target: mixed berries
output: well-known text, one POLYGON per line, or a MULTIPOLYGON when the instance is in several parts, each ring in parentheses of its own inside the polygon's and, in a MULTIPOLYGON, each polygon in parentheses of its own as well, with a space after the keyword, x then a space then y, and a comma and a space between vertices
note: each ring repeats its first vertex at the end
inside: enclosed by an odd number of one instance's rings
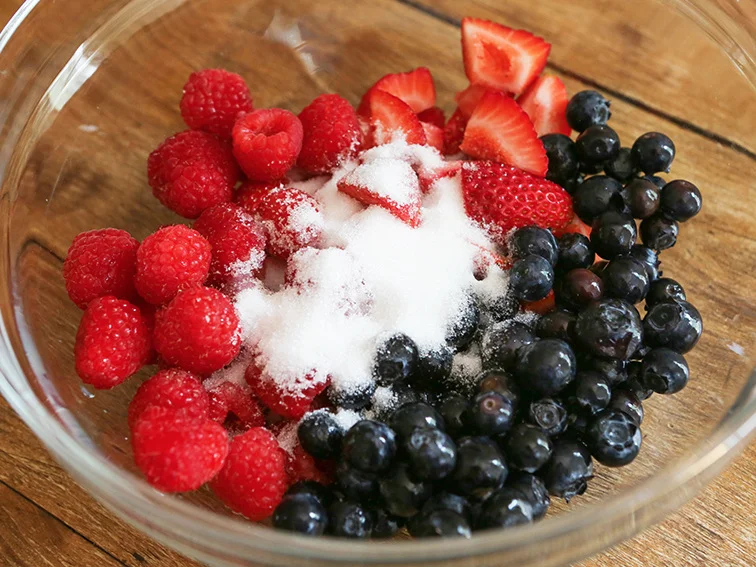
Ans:
MULTIPOLYGON (((542 73, 552 46, 533 34, 472 17, 462 20, 463 65, 470 85, 455 96, 457 107, 448 117, 437 104, 433 75, 427 67, 384 76, 368 89, 356 108, 338 94, 321 94, 297 114, 281 108, 257 108, 242 76, 217 68, 192 73, 184 88, 179 109, 188 129, 167 138, 148 156, 147 175, 153 194, 163 205, 193 223, 162 226, 140 243, 125 231, 111 228, 80 233, 73 241, 63 268, 68 297, 84 311, 74 345, 75 369, 84 383, 103 390, 115 387, 151 363, 159 368, 137 389, 127 411, 135 464, 150 484, 164 492, 189 492, 205 485, 232 510, 255 522, 271 518, 274 527, 306 535, 386 539, 405 529, 414 537, 468 537, 475 531, 527 524, 546 516, 551 496, 568 500, 585 492, 599 465, 615 467, 629 465, 641 450, 645 400, 653 394, 673 394, 686 387, 691 373, 685 357, 703 334, 702 318, 679 282, 663 276, 659 253, 677 244, 680 226, 701 212, 701 191, 689 180, 666 181, 677 148, 663 133, 648 132, 626 146, 610 124, 611 102, 595 90, 569 95, 560 78, 542 73), (369 314, 383 308, 383 320, 402 321, 401 286, 414 285, 392 258, 406 246, 418 246, 424 226, 433 223, 456 234, 442 245, 435 234, 420 250, 458 255, 464 265, 451 267, 461 284, 435 306, 451 311, 430 330, 405 324, 382 329, 369 314), (302 326, 318 335, 365 336, 341 349, 322 341, 308 351, 302 326), (378 273, 353 262, 357 253, 384 263, 378 273), (282 330, 263 324, 275 309, 288 315, 282 330), (274 337, 289 337, 294 349, 274 355, 274 337), (360 241, 359 230, 384 226, 391 234, 374 233, 360 241), (370 344, 367 354, 345 352, 355 344, 370 344), (354 364, 335 365, 330 351, 354 364)), ((416 303, 437 292, 438 279, 408 297, 416 303)))

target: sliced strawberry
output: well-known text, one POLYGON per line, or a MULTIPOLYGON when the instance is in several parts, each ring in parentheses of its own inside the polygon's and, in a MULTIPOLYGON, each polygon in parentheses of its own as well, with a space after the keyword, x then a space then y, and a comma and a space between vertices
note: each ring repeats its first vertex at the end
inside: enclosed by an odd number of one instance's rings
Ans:
POLYGON ((444 130, 436 125, 424 122, 421 122, 426 138, 426 144, 442 152, 444 147, 444 130))
POLYGON ((554 310, 555 308, 555 296, 552 289, 544 299, 531 302, 522 302, 522 308, 526 311, 532 312, 540 315, 544 315, 554 310))
POLYGON ((457 154, 460 150, 460 145, 462 142, 468 121, 468 119, 458 107, 449 119, 444 128, 444 146, 443 153, 446 155, 452 155, 457 154))
POLYGON ((410 106, 415 113, 420 113, 434 106, 436 98, 436 91, 432 76, 429 70, 423 66, 409 72, 389 74, 378 80, 368 91, 363 98, 358 109, 358 113, 366 116, 370 114, 368 100, 373 90, 380 90, 386 92, 398 98, 410 106))
POLYGON ((479 85, 518 95, 524 91, 540 74, 545 66, 551 47, 549 43, 525 30, 515 30, 493 22, 481 19, 467 17, 462 20, 462 44, 465 72, 471 84, 479 85))
POLYGON ((469 156, 480 159, 487 159, 509 164, 536 175, 544 176, 548 168, 548 159, 544 148, 530 120, 514 99, 501 93, 488 92, 481 99, 467 124, 460 149, 469 156))
POLYGON ((590 238, 592 227, 581 221, 577 215, 574 215, 573 219, 562 229, 558 231, 554 231, 554 235, 559 238, 568 233, 578 233, 590 238))
POLYGON ((418 177, 410 164, 402 160, 394 159, 381 159, 362 164, 338 181, 338 190, 367 205, 375 205, 385 209, 404 222, 413 227, 419 226, 421 218, 421 192, 418 177))
POLYGON ((421 164, 417 169, 417 172, 420 184, 420 188, 423 193, 427 193, 439 179, 453 177, 461 171, 462 161, 449 161, 438 167, 429 167, 421 164))
POLYGON ((423 122, 435 125, 442 129, 444 128, 446 122, 445 113, 441 108, 435 106, 418 113, 418 119, 423 122))
POLYGON ((538 137, 552 133, 571 134, 571 129, 566 119, 566 109, 568 102, 568 97, 565 85, 558 77, 550 75, 543 75, 536 80, 518 99, 521 108, 526 112, 533 123, 538 137))
POLYGON ((463 113, 465 117, 469 119, 478 103, 479 103, 484 94, 493 90, 484 86, 471 84, 465 90, 458 92, 455 96, 455 101, 457 102, 459 110, 463 113))
POLYGON ((397 97, 378 89, 372 89, 367 95, 366 106, 369 118, 370 130, 368 136, 370 145, 380 145, 391 142, 395 134, 402 132, 408 144, 426 144, 425 134, 422 124, 411 107, 397 97))

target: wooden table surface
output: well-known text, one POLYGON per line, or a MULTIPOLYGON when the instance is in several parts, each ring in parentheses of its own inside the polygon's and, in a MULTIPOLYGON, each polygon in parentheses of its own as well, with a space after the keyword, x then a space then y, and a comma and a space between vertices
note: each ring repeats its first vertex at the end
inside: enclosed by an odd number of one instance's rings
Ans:
MULTIPOLYGON (((74 484, 67 474, 55 463, 31 432, 0 397, 0 566, 69 566, 190 567, 195 563, 159 545, 114 517, 74 484)), ((753 567, 756 563, 756 447, 752 444, 734 464, 698 497, 659 525, 603 554, 579 563, 580 567, 614 567, 697 566, 753 567)), ((692 124, 692 131, 700 130, 703 136, 728 146, 751 159, 756 159, 755 149, 744 142, 752 132, 745 127, 733 126, 726 138, 710 131, 710 124, 692 124)), ((433 13, 449 19, 458 19, 452 0, 427 3, 433 13)), ((0 0, 0 22, 5 22, 19 4, 18 0, 0 0)), ((556 61, 554 66, 560 73, 570 76, 569 63, 556 61)), ((702 109, 710 107, 708 100, 689 100, 683 104, 700 104, 702 109)), ((423 3, 406 0, 403 4, 423 8, 423 3)), ((520 0, 507 4, 526 5, 530 0, 520 0)), ((528 16, 518 24, 528 28, 528 16)), ((628 95, 622 101, 633 104, 633 98, 628 95)), ((656 95, 664 96, 664 88, 656 89, 656 95)), ((496 3, 478 2, 483 7, 496 3)), ((531 17, 539 17, 536 8, 531 17)))

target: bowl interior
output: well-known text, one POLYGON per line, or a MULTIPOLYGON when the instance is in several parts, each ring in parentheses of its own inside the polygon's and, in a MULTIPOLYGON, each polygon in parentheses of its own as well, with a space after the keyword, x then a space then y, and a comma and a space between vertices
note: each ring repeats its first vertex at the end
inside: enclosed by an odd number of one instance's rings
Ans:
MULTIPOLYGON (((689 387, 673 397, 654 396, 646 405, 643 451, 633 465, 619 470, 601 467, 586 496, 575 499, 569 508, 585 506, 635 486, 706 439, 724 417, 745 385, 756 354, 756 224, 754 220, 756 153, 754 87, 704 31, 671 6, 647 0, 630 3, 617 0, 474 2, 369 0, 343 1, 167 1, 99 4, 107 9, 104 30, 55 44, 64 51, 89 40, 87 47, 73 55, 66 74, 57 78, 39 104, 8 169, 3 190, 11 199, 9 252, 18 339, 25 349, 32 389, 83 447, 134 473, 126 423, 127 401, 150 370, 111 391, 95 391, 81 385, 74 370, 72 348, 81 313, 67 298, 60 269, 71 239, 81 231, 108 226, 124 228, 141 240, 161 224, 186 222, 157 204, 146 182, 146 157, 165 137, 184 128, 178 109, 182 85, 193 70, 220 66, 242 74, 251 87, 256 107, 280 106, 296 112, 322 92, 338 92, 356 104, 364 91, 382 74, 424 65, 430 68, 436 80, 439 104, 449 113, 454 109, 454 94, 468 84, 462 69, 458 22, 463 15, 485 16, 513 27, 526 27, 554 44, 548 71, 562 77, 571 93, 592 87, 612 98, 612 124, 626 145, 646 131, 665 131, 675 142, 678 154, 668 179, 687 178, 702 188, 704 212, 682 227, 678 246, 661 254, 663 273, 680 281, 704 317, 705 335, 688 358, 692 376, 689 387), (685 46, 689 37, 700 38, 694 51, 685 46)), ((179 497, 223 514, 227 513, 207 490, 179 497)), ((550 514, 562 513, 568 508, 560 503, 550 514)), ((48 16, 52 40, 54 18, 48 16)))

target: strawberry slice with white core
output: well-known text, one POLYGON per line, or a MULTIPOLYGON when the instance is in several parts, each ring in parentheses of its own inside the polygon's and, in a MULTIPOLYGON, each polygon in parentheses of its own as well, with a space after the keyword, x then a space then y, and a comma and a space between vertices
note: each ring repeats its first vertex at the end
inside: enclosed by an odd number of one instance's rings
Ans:
POLYGON ((566 109, 568 102, 568 95, 565 85, 558 77, 550 75, 542 75, 518 98, 518 103, 527 114, 533 123, 539 137, 547 134, 556 133, 571 135, 571 129, 566 119, 566 109))
POLYGON ((402 221, 413 227, 419 226, 421 219, 421 200, 422 196, 418 176, 408 162, 392 159, 384 159, 373 161, 360 165, 338 181, 338 190, 367 205, 375 205, 385 209, 402 221))
POLYGON ((410 106, 415 113, 420 113, 434 106, 436 99, 436 92, 434 82, 430 72, 426 67, 421 67, 408 72, 389 74, 378 80, 364 96, 358 108, 358 113, 362 115, 371 114, 368 110, 369 104, 366 100, 374 90, 380 90, 388 93, 398 98, 410 106))
POLYGON ((429 192, 437 181, 444 178, 450 178, 454 177, 461 171, 462 161, 445 161, 437 166, 431 166, 422 164, 416 169, 420 184, 420 188, 423 193, 429 192))
POLYGON ((511 165, 539 176, 544 176, 548 168, 548 157, 531 121, 515 100, 508 96, 497 92, 488 92, 481 99, 467 124, 460 149, 466 154, 474 158, 490 160, 511 165))
POLYGON ((467 17, 462 20, 462 44, 465 72, 471 84, 480 85, 493 89, 519 95, 540 75, 544 68, 551 48, 549 43, 525 30, 517 30, 486 20, 467 17))
POLYGON ((426 144, 440 151, 443 151, 444 145, 444 130, 436 125, 424 122, 421 122, 426 138, 426 144))
POLYGON ((455 95, 455 99, 462 114, 467 118, 471 116, 484 94, 493 90, 484 86, 471 84, 464 90, 459 92, 455 95))
POLYGON ((372 88, 367 94, 366 106, 370 129, 368 137, 374 146, 390 143, 396 135, 403 135, 408 144, 426 144, 426 138, 422 124, 410 106, 398 98, 384 91, 372 88))

